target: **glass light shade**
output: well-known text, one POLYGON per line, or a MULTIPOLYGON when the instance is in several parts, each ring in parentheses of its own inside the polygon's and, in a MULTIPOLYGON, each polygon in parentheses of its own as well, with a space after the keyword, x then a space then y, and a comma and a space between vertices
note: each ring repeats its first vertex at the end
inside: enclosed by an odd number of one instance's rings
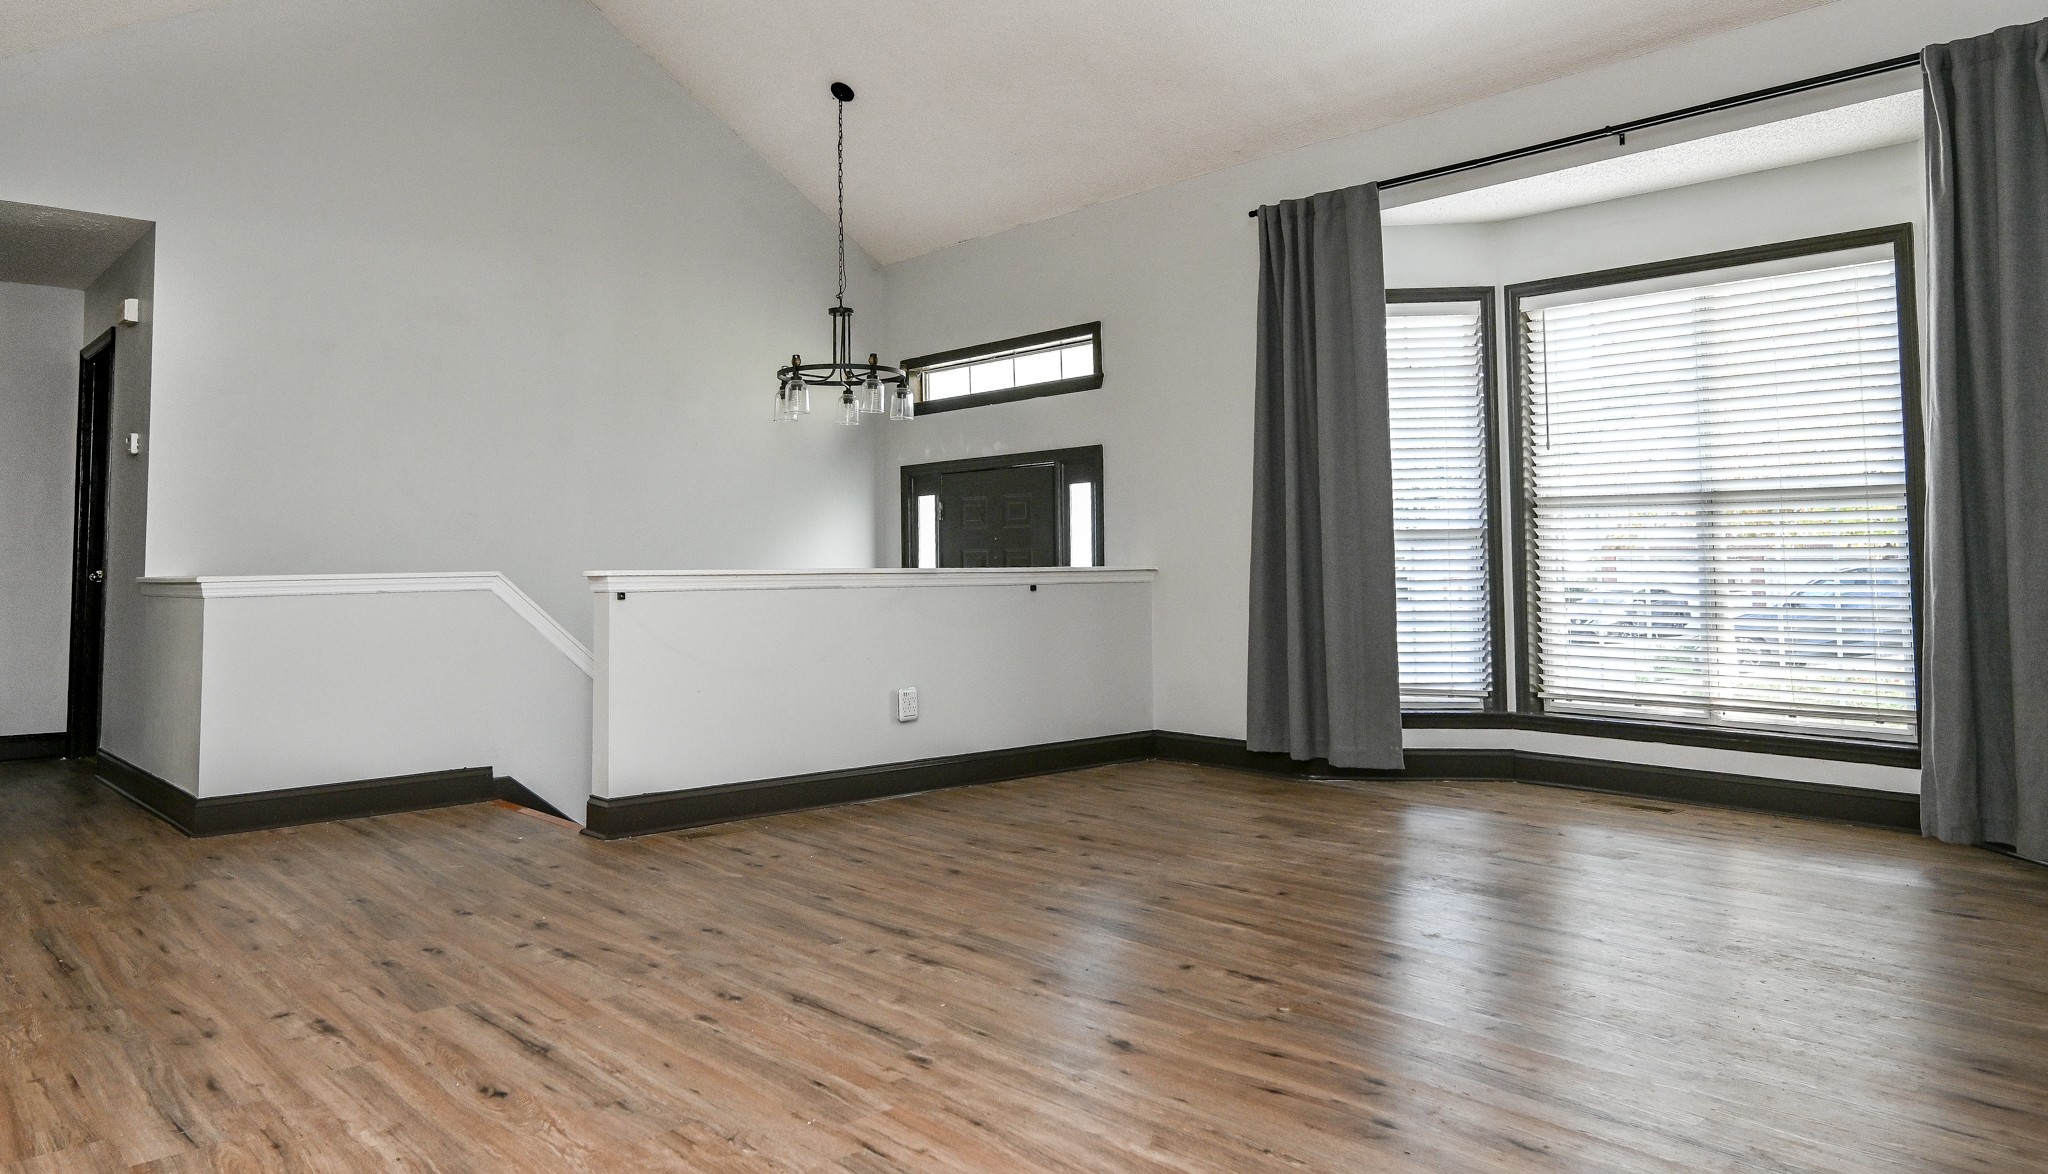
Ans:
POLYGON ((811 410, 811 397, 810 386, 799 377, 791 381, 791 397, 793 414, 809 414, 811 410))
POLYGON ((861 393, 861 411, 872 414, 880 414, 887 410, 888 405, 878 372, 879 359, 877 354, 871 352, 868 357, 866 376, 860 381, 861 393))
POLYGON ((890 405, 889 418, 893 420, 904 420, 914 418, 914 401, 908 387, 896 387, 890 397, 890 405))
POLYGON ((841 423, 848 426, 859 426, 862 413, 861 403, 852 390, 848 389, 842 396, 842 416, 841 423))

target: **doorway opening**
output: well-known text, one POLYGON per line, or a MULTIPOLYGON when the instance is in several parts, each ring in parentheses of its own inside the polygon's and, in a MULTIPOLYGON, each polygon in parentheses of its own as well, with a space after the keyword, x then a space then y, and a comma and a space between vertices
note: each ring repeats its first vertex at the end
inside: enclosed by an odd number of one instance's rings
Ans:
POLYGON ((147 647, 147 620, 137 582, 144 575, 149 384, 154 276, 154 225, 151 221, 0 200, 0 665, 0 761, 97 756, 104 734, 122 735, 135 708, 120 686, 139 678, 120 667, 124 651, 147 647))
POLYGON ((902 469, 903 567, 914 568, 1098 566, 1104 565, 1102 447, 1092 446, 907 466, 902 469))

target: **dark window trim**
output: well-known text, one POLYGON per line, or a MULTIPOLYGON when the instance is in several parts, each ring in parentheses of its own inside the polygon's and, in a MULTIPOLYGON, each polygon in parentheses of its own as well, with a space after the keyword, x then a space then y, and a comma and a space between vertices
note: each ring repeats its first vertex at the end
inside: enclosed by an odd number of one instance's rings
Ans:
POLYGON ((1044 331, 983 344, 934 353, 903 360, 900 365, 904 371, 922 371, 930 367, 952 365, 996 355, 1002 352, 1087 335, 1092 343, 1094 375, 1056 380, 992 392, 934 400, 919 399, 914 410, 917 416, 972 407, 1099 389, 1103 382, 1101 322, 1095 321, 1057 330, 1044 331))
POLYGON ((1482 445, 1485 453, 1484 470, 1488 570, 1487 574, 1491 686, 1481 714, 1498 714, 1507 711, 1505 657, 1507 644, 1505 572, 1502 529, 1498 522, 1502 476, 1498 430, 1500 403, 1500 376, 1498 358, 1497 288, 1489 286, 1464 287, 1415 287, 1387 289, 1387 304, 1458 303, 1478 302, 1481 306, 1482 366, 1484 372, 1482 445))
POLYGON ((1069 566, 1071 520, 1068 515, 1069 487, 1075 483, 1093 483, 1092 510, 1095 567, 1106 566, 1104 520, 1104 474, 1103 446, 1098 445, 971 458, 902 466, 899 474, 901 539, 900 566, 915 569, 917 549, 916 502, 922 483, 947 473, 974 472, 1047 464, 1055 466, 1058 482, 1059 534, 1058 538, 1059 566, 1069 566))
POLYGON ((1099 389, 1102 384, 1101 375, 1051 381, 998 391, 934 400, 920 400, 916 402, 915 415, 921 416, 973 407, 1026 400, 1076 392, 1099 389))
MULTIPOLYGON (((1636 728, 1658 732, 1647 740, 1823 758, 1910 751, 1914 766, 1918 761, 1918 733, 1925 729, 1922 537, 1924 446, 1920 406, 1921 384, 1912 225, 1892 225, 1504 286, 1510 409, 1506 414, 1506 455, 1513 496, 1509 539, 1518 561, 1509 594, 1516 628, 1514 709, 1519 717, 1609 729, 1636 728), (1910 611, 1913 616, 1916 678, 1916 742, 1884 743, 1825 736, 1807 737, 1672 723, 1634 723, 1545 713, 1534 695, 1530 666, 1534 632, 1529 620, 1533 569, 1528 553, 1531 502, 1527 489, 1522 406, 1526 400, 1524 336, 1519 327, 1522 301, 1539 296, 1875 246, 1889 246, 1894 254, 1900 328, 1901 389, 1905 444, 1910 611)), ((1844 760, 1906 765, 1881 758, 1855 757, 1844 760)))
POLYGON ((1632 721, 1575 715, 1457 711, 1407 711, 1402 717, 1404 729, 1504 729, 1605 738, 1917 769, 1921 761, 1920 747, 1911 743, 1841 738, 1820 738, 1739 729, 1632 721))

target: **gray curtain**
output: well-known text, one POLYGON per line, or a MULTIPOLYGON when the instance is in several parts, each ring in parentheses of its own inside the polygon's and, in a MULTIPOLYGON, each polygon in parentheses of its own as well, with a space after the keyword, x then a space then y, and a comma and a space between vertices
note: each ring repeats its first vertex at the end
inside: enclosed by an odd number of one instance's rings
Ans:
POLYGON ((1325 759, 1337 767, 1394 769, 1402 766, 1381 226, 1377 187, 1368 184, 1260 209, 1260 259, 1248 694, 1248 744, 1251 750, 1286 752, 1295 759, 1325 759))
POLYGON ((2035 860, 2048 860, 2048 67, 2048 21, 1926 49, 1926 147, 1930 194, 1931 317, 1928 411, 1928 518, 1922 822, 1925 833, 1953 842, 2003 844, 2035 860))

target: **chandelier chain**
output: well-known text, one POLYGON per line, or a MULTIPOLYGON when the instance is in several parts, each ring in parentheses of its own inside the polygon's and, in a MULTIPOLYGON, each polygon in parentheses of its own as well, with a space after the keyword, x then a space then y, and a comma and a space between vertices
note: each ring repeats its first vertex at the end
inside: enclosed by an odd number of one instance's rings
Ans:
POLYGON ((837 199, 838 234, 838 286, 837 303, 843 306, 847 288, 844 200, 845 183, 844 142, 844 126, 845 102, 839 101, 834 103, 837 108, 837 199))

